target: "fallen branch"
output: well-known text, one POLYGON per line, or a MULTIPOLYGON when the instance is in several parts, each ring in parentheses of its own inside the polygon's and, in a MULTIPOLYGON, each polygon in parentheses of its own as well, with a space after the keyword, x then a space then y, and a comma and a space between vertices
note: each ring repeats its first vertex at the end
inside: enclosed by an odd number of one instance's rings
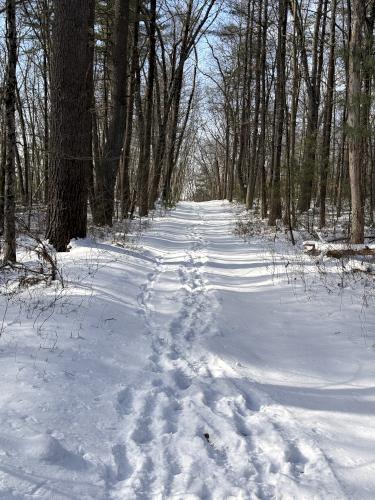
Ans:
POLYGON ((26 223, 21 219, 17 219, 18 225, 21 231, 35 241, 37 245, 32 249, 37 255, 40 260, 45 262, 50 268, 51 280, 54 281, 59 277, 61 283, 63 287, 64 285, 63 277, 58 267, 57 263, 56 256, 53 252, 53 249, 46 243, 37 235, 33 233, 26 223))
POLYGON ((325 243, 314 241, 307 241, 303 243, 304 252, 309 255, 316 256, 325 255, 323 256, 339 259, 347 257, 362 256, 375 256, 375 245, 338 244, 325 243))

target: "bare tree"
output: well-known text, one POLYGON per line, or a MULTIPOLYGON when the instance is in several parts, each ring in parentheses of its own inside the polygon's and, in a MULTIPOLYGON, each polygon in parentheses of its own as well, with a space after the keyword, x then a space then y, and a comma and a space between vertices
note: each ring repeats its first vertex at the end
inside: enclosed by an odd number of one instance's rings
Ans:
POLYGON ((111 226, 113 217, 115 191, 115 185, 120 163, 126 123, 127 93, 128 61, 129 6, 129 0, 115 0, 114 9, 114 22, 112 39, 110 68, 111 74, 111 97, 108 132, 103 149, 102 159, 97 164, 97 207, 94 214, 94 219, 97 224, 111 226))
POLYGON ((6 17, 7 61, 6 76, 5 99, 6 151, 5 174, 4 227, 4 236, 5 240, 4 251, 4 262, 16 262, 16 234, 15 211, 15 172, 16 150, 16 130, 15 115, 16 103, 17 81, 16 77, 17 55, 16 5, 14 0, 7 0, 6 5, 6 17))
POLYGON ((352 228, 351 239, 352 243, 363 243, 364 239, 364 208, 362 187, 363 161, 363 140, 362 136, 363 132, 361 115, 361 111, 363 107, 363 98, 361 94, 362 86, 362 56, 361 52, 365 19, 365 5, 363 1, 359 0, 352 0, 351 21, 351 34, 349 50, 349 64, 348 113, 349 145, 349 166, 352 212, 352 228))
POLYGON ((285 95, 285 70, 286 48, 286 40, 287 18, 288 5, 286 0, 279 0, 278 42, 277 57, 277 77, 275 103, 275 135, 273 157, 273 172, 272 183, 271 202, 269 220, 269 225, 274 225, 277 219, 281 218, 281 200, 280 177, 282 146, 283 131, 284 127, 285 95))

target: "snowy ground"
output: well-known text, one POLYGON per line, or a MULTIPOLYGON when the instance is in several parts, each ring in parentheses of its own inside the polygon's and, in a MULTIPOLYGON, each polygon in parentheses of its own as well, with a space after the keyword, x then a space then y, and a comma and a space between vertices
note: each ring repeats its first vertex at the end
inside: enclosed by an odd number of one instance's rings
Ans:
POLYGON ((375 312, 371 306, 364 310, 361 299, 351 292, 329 293, 324 288, 306 291, 306 283, 291 280, 282 259, 268 253, 259 239, 247 244, 232 236, 234 213, 229 203, 211 202, 202 204, 182 203, 167 217, 155 220, 141 240, 141 249, 130 250, 87 240, 74 244, 71 252, 60 257, 67 286, 63 290, 38 285, 8 300, 0 296, 0 321, 4 318, 0 343, 1 375, 0 410, 0 499, 89 499, 375 499, 375 354, 371 345, 375 342, 375 312))

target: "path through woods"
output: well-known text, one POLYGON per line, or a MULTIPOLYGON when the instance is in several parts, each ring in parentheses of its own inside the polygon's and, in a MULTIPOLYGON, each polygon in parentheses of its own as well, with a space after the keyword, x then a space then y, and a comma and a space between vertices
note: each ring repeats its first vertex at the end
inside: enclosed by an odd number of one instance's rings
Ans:
POLYGON ((47 304, 52 292, 43 288, 27 304, 9 304, 8 316, 18 308, 22 316, 22 324, 6 324, 1 346, 3 387, 0 399, 0 498, 106 499, 149 498, 212 499, 313 499, 372 498, 375 487, 375 363, 371 343, 375 314, 369 311, 366 318, 367 344, 363 338, 364 319, 351 294, 338 296, 319 289, 309 296, 300 284, 288 285, 283 260, 273 261, 262 240, 255 239, 248 245, 232 235, 234 216, 232 205, 220 202, 184 203, 163 218, 156 218, 141 239, 142 250, 131 250, 85 240, 75 243, 70 253, 61 255, 68 285, 66 293, 45 316, 33 316, 33 301, 47 304))

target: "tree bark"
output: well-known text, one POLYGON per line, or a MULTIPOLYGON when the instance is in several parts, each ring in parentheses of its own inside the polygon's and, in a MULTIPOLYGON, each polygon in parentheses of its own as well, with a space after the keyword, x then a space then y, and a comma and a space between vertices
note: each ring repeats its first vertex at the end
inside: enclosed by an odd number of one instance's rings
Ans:
POLYGON ((149 44, 148 75, 146 102, 146 108, 144 120, 145 130, 143 136, 144 141, 141 146, 138 175, 139 212, 140 217, 148 216, 149 198, 149 181, 150 169, 151 147, 152 133, 153 111, 153 99, 155 75, 156 43, 156 0, 150 0, 149 44))
POLYGON ((337 0, 332 0, 330 31, 330 40, 329 63, 327 82, 327 90, 326 103, 324 117, 322 147, 322 155, 320 173, 320 228, 324 227, 326 223, 326 204, 327 182, 330 160, 330 149, 332 122, 333 103, 335 76, 335 47, 336 39, 335 35, 336 27, 336 12, 337 0))
POLYGON ((91 96, 89 79, 92 75, 92 51, 90 47, 91 36, 90 32, 93 28, 90 24, 93 0, 82 0, 78 3, 74 0, 54 0, 54 17, 52 29, 51 94, 51 111, 50 124, 51 128, 50 145, 50 175, 47 238, 57 251, 66 251, 71 238, 86 237, 87 213, 87 182, 89 166, 92 158, 91 129, 91 96))
POLYGON ((124 142, 123 153, 121 161, 121 218, 123 219, 128 217, 131 204, 130 170, 131 160, 131 148, 133 132, 133 123, 135 92, 136 78, 136 74, 138 62, 139 18, 139 0, 135 2, 134 14, 133 41, 131 65, 129 79, 129 95, 127 111, 125 137, 124 142))
POLYGON ((95 223, 102 226, 106 225, 111 226, 113 217, 114 207, 114 192, 116 180, 119 168, 124 138, 126 119, 127 91, 128 57, 129 0, 115 0, 115 16, 111 58, 111 103, 108 132, 103 152, 103 158, 98 162, 97 177, 98 207, 95 211, 95 223))
POLYGON ((362 85, 361 70, 362 56, 361 52, 362 46, 363 30, 365 19, 365 6, 363 0, 352 0, 351 25, 351 37, 349 47, 349 64, 348 113, 349 155, 349 167, 352 213, 351 238, 351 243, 363 243, 364 239, 364 205, 362 189, 362 173, 363 141, 362 137, 363 133, 361 115, 363 97, 361 95, 362 85))
POLYGON ((16 189, 15 176, 16 146, 16 125, 15 120, 17 79, 16 78, 17 54, 16 6, 14 0, 7 0, 6 5, 6 21, 7 61, 6 74, 5 97, 6 152, 5 172, 4 221, 4 237, 5 241, 3 259, 5 263, 16 261, 16 233, 15 210, 15 187, 16 189))
POLYGON ((273 174, 270 213, 268 225, 275 225, 277 219, 281 218, 281 191, 280 186, 282 142, 284 126, 285 100, 285 74, 286 42, 287 14, 288 9, 287 0, 279 0, 279 16, 278 39, 277 68, 276 97, 275 95, 275 143, 273 157, 273 174))

